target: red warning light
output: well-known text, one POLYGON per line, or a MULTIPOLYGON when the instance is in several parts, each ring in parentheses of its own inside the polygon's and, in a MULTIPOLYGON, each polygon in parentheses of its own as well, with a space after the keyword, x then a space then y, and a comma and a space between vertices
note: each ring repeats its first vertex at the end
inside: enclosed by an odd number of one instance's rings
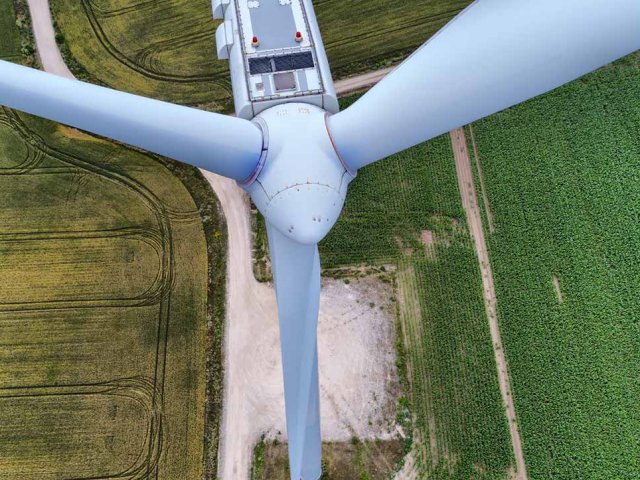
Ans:
POLYGON ((253 36, 252 41, 252 46, 257 47, 259 46, 259 41, 257 36, 253 36))
POLYGON ((295 40, 298 42, 301 42, 303 40, 302 33, 299 31, 297 31, 295 36, 295 40))

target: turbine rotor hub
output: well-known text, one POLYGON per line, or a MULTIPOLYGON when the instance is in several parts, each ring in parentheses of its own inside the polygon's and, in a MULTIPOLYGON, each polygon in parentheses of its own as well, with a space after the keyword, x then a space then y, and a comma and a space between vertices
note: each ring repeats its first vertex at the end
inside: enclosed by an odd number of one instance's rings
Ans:
POLYGON ((326 127, 327 112, 313 105, 298 103, 289 103, 276 106, 261 113, 255 119, 261 126, 266 139, 262 165, 251 183, 244 186, 259 210, 270 224, 286 236, 299 243, 314 244, 324 238, 338 218, 344 204, 348 185, 355 175, 347 171, 336 152, 326 127))

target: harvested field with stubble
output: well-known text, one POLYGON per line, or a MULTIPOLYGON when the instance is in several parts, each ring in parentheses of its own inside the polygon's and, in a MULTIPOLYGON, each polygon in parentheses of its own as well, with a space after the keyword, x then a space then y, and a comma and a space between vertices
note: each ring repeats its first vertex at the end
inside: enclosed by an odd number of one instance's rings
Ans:
MULTIPOLYGON (((207 104, 211 109, 231 110, 231 93, 228 63, 216 60, 214 31, 220 21, 212 19, 210 0, 167 0, 152 2, 128 2, 121 0, 51 0, 51 6, 59 29, 73 58, 66 58, 71 67, 79 66, 74 73, 80 78, 87 76, 114 88, 185 104, 207 104)), ((469 4, 471 0, 411 0, 406 2, 318 0, 314 3, 334 77, 339 78, 385 66, 403 59, 469 4)))
POLYGON ((199 210, 183 184, 162 163, 139 152, 46 121, 1 108, 0 113, 0 343, 0 478, 10 480, 70 478, 202 478, 205 461, 205 360, 207 340, 207 248, 199 210))
POLYGON ((473 124, 473 128, 488 202, 495 224, 494 233, 486 232, 494 275, 503 344, 509 363, 515 403, 530 479, 640 479, 640 328, 640 176, 640 53, 636 53, 551 93, 473 124))

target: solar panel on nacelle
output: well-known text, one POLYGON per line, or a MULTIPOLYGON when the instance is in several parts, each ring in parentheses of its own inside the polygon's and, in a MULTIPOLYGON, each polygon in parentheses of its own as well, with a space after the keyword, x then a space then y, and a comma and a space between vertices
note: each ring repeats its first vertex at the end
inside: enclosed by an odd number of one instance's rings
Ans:
POLYGON ((273 71, 271 61, 271 57, 259 57, 257 58, 250 58, 249 61, 250 74, 252 75, 270 73, 273 71))
POLYGON ((282 71, 303 69, 308 68, 314 68, 314 62, 312 52, 302 52, 300 53, 296 53, 275 57, 273 58, 276 70, 278 72, 282 71))
POLYGON ((315 65, 311 51, 291 54, 268 57, 249 58, 249 64, 250 74, 252 75, 286 71, 313 68, 315 65))

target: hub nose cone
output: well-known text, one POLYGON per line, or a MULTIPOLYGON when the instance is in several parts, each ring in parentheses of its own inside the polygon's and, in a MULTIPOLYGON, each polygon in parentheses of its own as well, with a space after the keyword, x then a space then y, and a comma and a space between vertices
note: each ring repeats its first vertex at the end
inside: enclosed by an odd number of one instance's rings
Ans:
POLYGON ((334 189, 327 186, 315 184, 304 184, 288 188, 279 193, 271 200, 265 213, 266 219, 282 233, 295 241, 305 244, 315 244, 325 237, 338 219, 345 199, 334 189))

